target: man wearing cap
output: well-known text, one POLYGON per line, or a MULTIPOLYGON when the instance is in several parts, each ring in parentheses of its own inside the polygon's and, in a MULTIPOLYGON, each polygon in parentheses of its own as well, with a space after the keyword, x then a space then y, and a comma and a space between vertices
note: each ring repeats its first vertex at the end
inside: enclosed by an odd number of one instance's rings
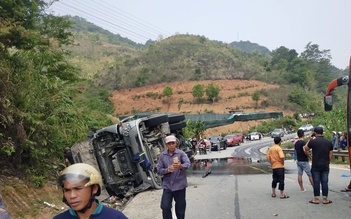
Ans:
POLYGON ((311 171, 313 180, 314 200, 308 201, 313 204, 319 204, 320 200, 319 201, 320 191, 320 185, 322 188, 323 204, 329 204, 333 202, 328 199, 328 189, 329 165, 333 155, 333 147, 332 142, 327 139, 323 137, 323 127, 316 127, 314 130, 316 138, 309 141, 304 148, 306 152, 312 149, 312 167, 311 171))
POLYGON ((165 142, 168 149, 161 153, 157 165, 157 170, 159 174, 163 175, 163 184, 162 182, 163 192, 161 202, 162 215, 164 219, 172 219, 172 201, 174 198, 175 204, 175 212, 178 219, 185 219, 186 199, 187 175, 186 176, 187 170, 190 166, 190 161, 188 157, 185 152, 176 148, 176 144, 177 140, 175 136, 171 135, 165 138, 165 142))

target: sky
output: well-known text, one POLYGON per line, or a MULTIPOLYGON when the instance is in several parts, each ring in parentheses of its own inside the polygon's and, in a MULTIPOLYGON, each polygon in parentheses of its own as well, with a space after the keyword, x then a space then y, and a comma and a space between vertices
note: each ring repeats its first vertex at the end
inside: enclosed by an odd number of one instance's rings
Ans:
POLYGON ((60 0, 52 5, 49 9, 54 15, 77 15, 113 33, 117 33, 139 43, 145 43, 148 39, 155 40, 168 37, 178 34, 190 34, 204 36, 209 39, 230 43, 234 41, 249 41, 266 47, 271 51, 283 46, 289 49, 295 49, 299 54, 304 51, 306 46, 309 42, 319 45, 319 50, 329 50, 332 57, 331 63, 338 68, 344 69, 348 66, 351 53, 351 37, 350 18, 351 0, 345 0, 231 0, 120 0, 60 0))

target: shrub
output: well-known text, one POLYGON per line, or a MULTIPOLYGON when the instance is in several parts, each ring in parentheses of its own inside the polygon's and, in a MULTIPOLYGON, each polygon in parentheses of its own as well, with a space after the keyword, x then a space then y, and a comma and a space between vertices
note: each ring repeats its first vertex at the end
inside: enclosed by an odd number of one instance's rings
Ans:
POLYGON ((44 184, 44 178, 45 180, 44 176, 32 176, 32 180, 35 186, 38 187, 42 187, 44 184))
POLYGON ((261 102, 261 106, 264 107, 269 107, 269 105, 270 105, 268 100, 262 100, 261 102))

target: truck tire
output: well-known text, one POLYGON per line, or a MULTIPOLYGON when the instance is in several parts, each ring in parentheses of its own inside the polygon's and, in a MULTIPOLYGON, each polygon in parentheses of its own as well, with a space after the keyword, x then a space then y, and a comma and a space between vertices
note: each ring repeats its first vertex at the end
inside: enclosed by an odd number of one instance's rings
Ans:
POLYGON ((177 123, 181 121, 184 121, 185 120, 185 116, 183 115, 170 115, 172 116, 168 116, 169 122, 168 120, 169 124, 177 123))
POLYGON ((182 122, 170 124, 170 130, 172 133, 176 131, 176 130, 180 130, 185 127, 186 127, 186 122, 184 121, 182 122))
POLYGON ((145 121, 144 123, 146 127, 154 127, 163 123, 169 122, 168 121, 168 116, 166 115, 161 115, 163 116, 152 117, 145 121))

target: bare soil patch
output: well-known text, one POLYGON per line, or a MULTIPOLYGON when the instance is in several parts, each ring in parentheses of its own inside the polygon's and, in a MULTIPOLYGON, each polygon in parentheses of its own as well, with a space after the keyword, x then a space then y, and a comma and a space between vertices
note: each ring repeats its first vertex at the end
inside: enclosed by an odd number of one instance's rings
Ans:
MULTIPOLYGON (((276 107, 257 107, 251 96, 253 92, 264 90, 268 92, 272 89, 278 86, 254 80, 207 80, 205 81, 198 81, 180 82, 166 83, 131 89, 120 90, 113 92, 111 99, 115 110, 115 114, 119 116, 123 116, 132 114, 136 112, 174 113, 196 114, 199 113, 229 113, 229 109, 243 111, 246 113, 263 111, 272 112, 280 112, 281 110, 276 107), (205 89, 211 83, 220 87, 219 102, 210 103, 206 100, 198 104, 192 94, 192 90, 195 84, 203 84, 205 89), (168 86, 173 89, 173 94, 169 100, 165 97, 161 97, 163 89, 168 86)), ((238 131, 247 131, 250 127, 258 125, 261 121, 250 121, 246 122, 236 122, 229 125, 213 128, 206 131, 207 133, 216 134, 238 131)), ((257 105, 260 106, 261 101, 266 100, 266 96, 260 95, 260 100, 257 105)), ((288 111, 283 114, 290 114, 288 111)), ((207 97, 204 94, 204 99, 207 97)))

